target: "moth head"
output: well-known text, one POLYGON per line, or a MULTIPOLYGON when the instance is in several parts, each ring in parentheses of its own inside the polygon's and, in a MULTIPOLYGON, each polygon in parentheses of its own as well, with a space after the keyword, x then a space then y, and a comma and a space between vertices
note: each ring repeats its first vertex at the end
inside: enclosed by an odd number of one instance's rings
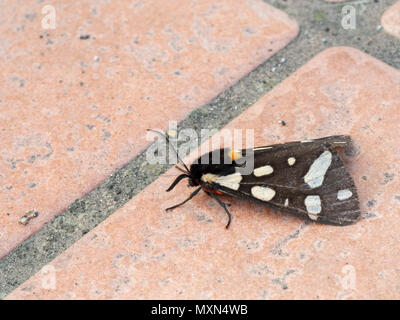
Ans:
POLYGON ((175 153, 179 162, 183 165, 184 169, 183 169, 178 166, 175 167, 179 169, 179 170, 183 172, 183 174, 179 175, 171 185, 166 191, 168 192, 172 190, 182 179, 188 178, 189 180, 189 186, 195 186, 200 184, 197 178, 193 176, 192 172, 189 169, 181 158, 178 153, 170 142, 168 136, 161 132, 155 130, 149 129, 147 129, 147 131, 151 131, 156 133, 163 137, 175 153))
POLYGON ((180 181, 187 178, 188 180, 188 186, 192 187, 197 186, 201 185, 200 184, 198 177, 194 176, 192 172, 190 171, 186 171, 177 166, 176 166, 180 171, 184 172, 184 173, 178 176, 171 185, 166 191, 168 192, 172 190, 180 181))

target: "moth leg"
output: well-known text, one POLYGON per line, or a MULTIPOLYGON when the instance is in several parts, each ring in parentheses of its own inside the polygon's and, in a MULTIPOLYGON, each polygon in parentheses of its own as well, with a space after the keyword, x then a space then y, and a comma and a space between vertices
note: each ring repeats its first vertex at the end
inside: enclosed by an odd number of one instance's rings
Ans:
POLYGON ((218 198, 215 194, 208 192, 206 192, 208 195, 212 197, 218 202, 220 206, 224 208, 225 211, 228 216, 228 222, 226 226, 226 229, 228 229, 231 223, 232 217, 231 219, 231 215, 228 209, 227 210, 227 206, 231 206, 230 205, 229 203, 225 203, 218 198))
POLYGON ((184 204, 190 200, 199 193, 199 192, 202 188, 200 187, 194 191, 187 199, 180 203, 171 207, 167 208, 166 211, 169 211, 174 209, 184 204))

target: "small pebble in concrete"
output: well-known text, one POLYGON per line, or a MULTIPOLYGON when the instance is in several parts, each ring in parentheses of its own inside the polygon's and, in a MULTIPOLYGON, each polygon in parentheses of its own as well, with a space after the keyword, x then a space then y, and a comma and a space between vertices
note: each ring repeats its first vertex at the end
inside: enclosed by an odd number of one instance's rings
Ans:
POLYGON ((20 218, 19 223, 23 225, 27 225, 29 222, 31 220, 39 215, 37 211, 35 210, 30 210, 26 212, 23 217, 20 218))

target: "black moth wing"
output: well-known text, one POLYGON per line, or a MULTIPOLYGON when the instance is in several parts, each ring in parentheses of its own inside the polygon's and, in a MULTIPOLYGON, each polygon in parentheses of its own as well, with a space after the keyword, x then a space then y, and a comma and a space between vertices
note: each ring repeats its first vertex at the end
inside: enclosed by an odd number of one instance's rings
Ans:
MULTIPOLYGON (((256 176, 254 170, 252 174, 242 175, 237 190, 229 186, 220 185, 217 181, 208 184, 208 186, 223 193, 253 201, 274 209, 308 217, 313 220, 334 225, 345 225, 353 223, 359 219, 360 215, 359 201, 356 188, 353 179, 347 171, 338 153, 337 148, 349 147, 351 140, 349 136, 333 136, 319 139, 286 143, 251 149, 241 150, 244 160, 254 151, 254 169, 269 166, 273 170, 265 171, 266 175, 256 176), (324 170, 323 166, 328 163, 330 165, 324 170)), ((240 173, 242 167, 234 163, 235 167, 235 172, 240 173)), ((227 175, 231 175, 233 171, 231 169, 227 175)))

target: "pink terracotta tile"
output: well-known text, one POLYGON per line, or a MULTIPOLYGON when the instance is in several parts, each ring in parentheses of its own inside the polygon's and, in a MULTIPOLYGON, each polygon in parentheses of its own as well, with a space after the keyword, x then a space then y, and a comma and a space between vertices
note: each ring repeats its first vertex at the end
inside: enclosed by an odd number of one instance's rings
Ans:
POLYGON ((173 168, 160 178, 9 295, 7 299, 60 299, 69 298, 102 299, 107 298, 160 299, 283 299, 384 299, 400 299, 400 293, 400 210, 399 148, 400 122, 400 72, 376 59, 353 48, 337 47, 326 50, 310 61, 228 125, 225 129, 254 129, 256 146, 337 134, 351 134, 355 143, 355 156, 344 156, 345 160, 358 188, 362 211, 367 218, 345 228, 313 223, 307 224, 301 219, 236 199, 229 199, 233 220, 229 230, 225 230, 226 215, 213 199, 202 193, 182 207, 167 213, 165 208, 182 200, 192 191, 182 182, 170 194, 164 191, 179 172, 173 168), (288 125, 280 126, 278 120, 284 120, 288 125))
POLYGON ((149 144, 143 133, 147 127, 166 128, 169 119, 180 121, 193 109, 207 102, 291 41, 298 33, 298 25, 284 13, 258 0, 184 1, 103 1, 96 4, 88 0, 76 2, 64 0, 53 3, 56 14, 56 28, 45 30, 48 11, 42 14, 45 3, 31 0, 22 2, 2 1, 0 5, 0 56, 2 68, 0 79, 0 191, 0 258, 63 210, 74 200, 81 197, 96 186, 111 172, 129 161, 149 144), (24 226, 18 224, 19 218, 29 209, 39 210, 39 217, 24 226))
POLYGON ((400 0, 386 10, 382 16, 381 21, 381 23, 386 32, 390 33, 391 34, 396 37, 400 38, 400 0))

